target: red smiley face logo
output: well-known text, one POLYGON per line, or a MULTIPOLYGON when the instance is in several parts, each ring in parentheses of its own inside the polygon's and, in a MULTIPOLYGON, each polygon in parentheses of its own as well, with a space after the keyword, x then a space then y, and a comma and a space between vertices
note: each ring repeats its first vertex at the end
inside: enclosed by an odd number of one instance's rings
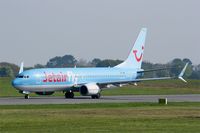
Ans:
MULTIPOLYGON (((133 55, 134 53, 135 59, 138 61, 136 62, 140 62, 143 56, 143 53, 141 53, 141 54, 138 58, 137 53, 138 51, 137 50, 133 50, 133 55)), ((144 46, 142 46, 142 50, 144 50, 144 46)))

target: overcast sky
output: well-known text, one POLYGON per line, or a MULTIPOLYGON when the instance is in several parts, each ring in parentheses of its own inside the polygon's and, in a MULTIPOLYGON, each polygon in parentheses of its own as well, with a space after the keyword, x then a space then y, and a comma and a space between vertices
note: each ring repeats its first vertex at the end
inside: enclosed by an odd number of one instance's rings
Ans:
POLYGON ((177 57, 182 58, 190 58, 194 64, 200 64, 200 58, 199 53, 200 47, 200 0, 135 0, 0 0, 0 62, 4 61, 19 64, 22 60, 25 62, 25 66, 32 66, 37 63, 46 64, 50 57, 61 56, 68 54, 72 54, 78 59, 82 59, 90 60, 97 57, 103 59, 125 59, 127 56, 141 28, 146 27, 148 28, 148 32, 144 57, 144 60, 156 63, 165 63, 177 57))

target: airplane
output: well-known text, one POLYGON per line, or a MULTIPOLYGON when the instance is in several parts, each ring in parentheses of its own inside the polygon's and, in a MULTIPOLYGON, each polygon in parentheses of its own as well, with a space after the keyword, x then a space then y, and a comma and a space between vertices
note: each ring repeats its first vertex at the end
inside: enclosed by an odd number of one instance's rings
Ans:
POLYGON ((24 71, 23 68, 24 65, 22 61, 20 68, 19 73, 16 77, 12 82, 13 87, 15 87, 20 93, 24 94, 24 99, 29 99, 29 93, 35 93, 39 95, 52 95, 56 91, 60 91, 65 93, 65 98, 74 98, 74 92, 79 92, 83 96, 91 96, 92 99, 99 99, 101 95, 101 90, 114 86, 120 87, 129 84, 136 84, 141 81, 171 79, 178 78, 185 82, 188 82, 182 78, 188 65, 188 62, 177 77, 170 77, 148 78, 142 78, 145 72, 154 71, 157 70, 145 70, 141 69, 142 62, 144 50, 146 36, 147 32, 147 28, 142 28, 137 39, 136 40, 126 60, 120 64, 114 67, 89 68, 49 68, 33 69, 24 71))

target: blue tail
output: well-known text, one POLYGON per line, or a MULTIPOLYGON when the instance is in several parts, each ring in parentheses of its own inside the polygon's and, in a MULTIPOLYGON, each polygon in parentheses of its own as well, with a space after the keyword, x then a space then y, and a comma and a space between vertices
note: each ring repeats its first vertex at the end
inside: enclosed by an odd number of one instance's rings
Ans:
POLYGON ((127 59, 122 63, 116 66, 118 68, 128 68, 141 69, 141 66, 143 57, 145 42, 147 30, 146 28, 142 28, 138 37, 127 59))

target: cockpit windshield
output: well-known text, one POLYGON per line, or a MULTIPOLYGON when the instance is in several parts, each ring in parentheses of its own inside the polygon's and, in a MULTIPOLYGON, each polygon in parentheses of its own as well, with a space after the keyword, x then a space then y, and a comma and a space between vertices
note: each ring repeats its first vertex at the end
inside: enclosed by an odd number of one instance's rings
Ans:
POLYGON ((29 78, 29 76, 21 75, 17 75, 16 78, 29 78))

